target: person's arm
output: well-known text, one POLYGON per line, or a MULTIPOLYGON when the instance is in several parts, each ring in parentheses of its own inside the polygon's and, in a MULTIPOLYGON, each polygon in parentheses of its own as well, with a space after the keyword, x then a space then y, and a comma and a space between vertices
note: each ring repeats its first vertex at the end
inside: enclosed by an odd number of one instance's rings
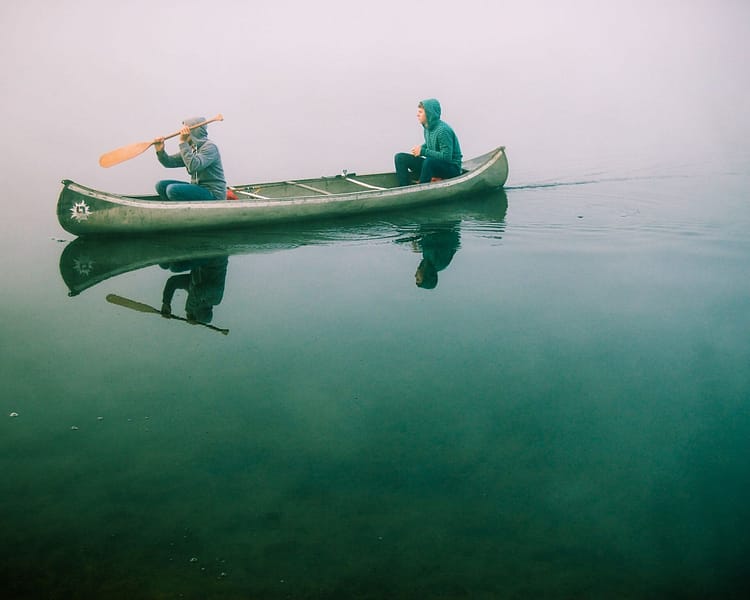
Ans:
POLYGON ((190 274, 186 273, 179 275, 171 276, 167 281, 163 293, 161 314, 167 317, 171 315, 171 304, 174 294, 177 289, 188 289, 190 282, 190 274))
POLYGON ((157 157, 159 161, 164 167, 170 168, 185 167, 183 159, 181 154, 169 155, 163 151, 161 152, 157 152, 157 157))
POLYGON ((197 172, 205 169, 219 159, 219 151, 214 143, 206 141, 195 153, 189 143, 185 142, 181 142, 179 146, 181 160, 191 175, 197 172))
POLYGON ((181 154, 169 155, 165 152, 164 142, 164 138, 156 138, 154 141, 154 146, 157 158, 164 167, 170 168, 183 167, 185 166, 181 154))
POLYGON ((443 129, 437 132, 437 146, 439 150, 428 149, 425 143, 422 147, 422 155, 431 158, 436 158, 451 161, 453 157, 453 135, 448 129, 443 129))

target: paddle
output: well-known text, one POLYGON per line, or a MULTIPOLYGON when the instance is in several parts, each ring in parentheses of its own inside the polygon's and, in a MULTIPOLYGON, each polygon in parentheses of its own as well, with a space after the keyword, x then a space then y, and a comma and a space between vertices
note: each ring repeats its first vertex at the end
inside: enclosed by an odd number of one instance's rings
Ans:
MULTIPOLYGON (((145 152, 149 147, 155 143, 156 139, 148 142, 141 142, 122 147, 104 154, 100 157, 99 162, 100 166, 107 168, 133 158, 145 152)), ((210 123, 218 121, 223 121, 223 116, 220 113, 213 118, 197 124, 190 126, 191 130, 210 123)), ((164 141, 180 134, 180 131, 178 131, 163 137, 164 141)))
POLYGON ((169 315, 162 315, 161 311, 149 305, 122 297, 114 294, 108 294, 105 299, 110 303, 132 309, 140 312, 156 314, 169 318, 179 320, 193 324, 201 325, 218 332, 228 336, 229 329, 222 329, 209 324, 191 320, 171 314, 169 315))

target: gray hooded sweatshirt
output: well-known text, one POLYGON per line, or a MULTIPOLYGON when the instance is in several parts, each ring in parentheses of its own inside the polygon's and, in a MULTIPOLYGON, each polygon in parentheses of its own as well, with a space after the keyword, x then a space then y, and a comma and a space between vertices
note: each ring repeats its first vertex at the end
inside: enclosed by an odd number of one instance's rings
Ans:
MULTIPOLYGON (((201 126, 191 130, 190 141, 179 143, 179 153, 169 156, 165 151, 157 152, 158 161, 164 166, 170 168, 185 167, 191 176, 191 183, 199 185, 211 191, 215 199, 226 199, 227 187, 220 155, 218 148, 212 141, 207 138, 207 126, 201 126)), ((184 119, 183 124, 189 126, 206 121, 203 117, 184 119)))

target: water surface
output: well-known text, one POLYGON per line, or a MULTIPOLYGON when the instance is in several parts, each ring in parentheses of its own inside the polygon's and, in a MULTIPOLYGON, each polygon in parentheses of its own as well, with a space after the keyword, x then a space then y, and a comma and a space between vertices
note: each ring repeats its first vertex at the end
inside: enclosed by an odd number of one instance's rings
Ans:
MULTIPOLYGON (((7 417, 2 422, 4 574, 16 596, 47 594, 170 597, 465 597, 722 595, 743 589, 748 487, 746 463, 748 368, 747 216, 739 193, 747 177, 730 175, 509 190, 447 207, 258 231, 108 242, 44 241, 39 275, 25 287, 30 302, 15 306, 4 328, 15 347, 3 357, 7 417), (223 256, 226 274, 210 323, 227 333, 106 302, 111 293, 159 309, 165 282, 192 259, 194 271, 211 262, 206 255, 223 256), (418 288, 413 275, 427 255, 441 263, 434 289, 418 288), (116 274, 79 291, 74 287, 95 277, 100 264, 116 274)), ((175 292, 174 315, 184 316, 187 293, 175 292)))
POLYGON ((747 75, 738 58, 747 55, 747 9, 743 3, 576 3, 575 9, 473 3, 452 17, 453 49, 440 70, 404 60, 408 47, 432 56, 433 30, 419 25, 422 4, 383 6, 367 16, 335 1, 310 8, 222 6, 193 28, 184 14, 205 14, 205 7, 186 1, 178 11, 137 0, 117 10, 83 0, 58 9, 35 1, 2 10, 8 33, 0 41, 9 83, 3 97, 8 153, 2 167, 0 359, 0 588, 5 598, 745 598, 748 579, 750 336, 747 75), (55 223, 55 202, 63 177, 115 192, 147 193, 164 172, 150 153, 109 171, 95 165, 99 153, 171 130, 186 116, 224 112, 227 120, 213 129, 232 183, 388 170, 393 153, 418 141, 414 105, 438 95, 468 157, 506 144, 511 172, 506 191, 428 209, 254 230, 95 242, 72 239, 55 223), (166 285, 173 291, 171 320, 158 315, 166 285), (185 322, 188 311, 197 311, 206 324, 185 322))

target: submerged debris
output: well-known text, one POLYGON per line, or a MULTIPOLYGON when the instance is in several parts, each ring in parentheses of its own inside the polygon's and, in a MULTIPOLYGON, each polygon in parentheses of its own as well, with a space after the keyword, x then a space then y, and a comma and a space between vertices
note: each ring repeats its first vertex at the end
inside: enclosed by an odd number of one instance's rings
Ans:
POLYGON ((11 412, 9 415, 9 417, 17 417, 20 415, 16 412, 11 412))

